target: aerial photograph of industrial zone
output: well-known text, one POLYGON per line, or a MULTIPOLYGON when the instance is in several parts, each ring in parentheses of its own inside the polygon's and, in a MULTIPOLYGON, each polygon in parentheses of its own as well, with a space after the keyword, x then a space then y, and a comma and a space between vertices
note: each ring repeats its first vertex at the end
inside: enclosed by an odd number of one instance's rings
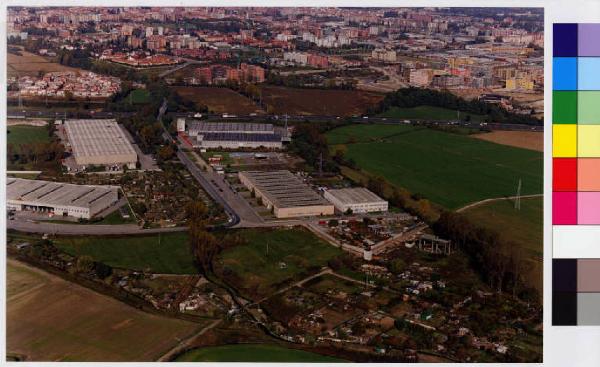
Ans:
POLYGON ((6 352, 8 361, 398 362, 542 362, 543 25, 543 8, 112 7, 10 7, 7 11, 7 135, 6 220, 7 229, 6 352))

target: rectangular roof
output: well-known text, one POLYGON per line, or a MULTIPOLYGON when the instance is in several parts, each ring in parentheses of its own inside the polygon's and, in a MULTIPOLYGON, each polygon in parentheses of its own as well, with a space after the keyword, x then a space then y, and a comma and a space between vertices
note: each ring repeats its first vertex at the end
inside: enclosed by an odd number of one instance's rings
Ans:
POLYGON ((258 134, 221 132, 222 133, 211 132, 213 133, 201 133, 202 139, 204 141, 229 141, 252 142, 281 142, 281 136, 278 134, 270 134, 262 133, 258 134))
POLYGON ((75 156, 101 156, 131 154, 136 154, 133 147, 117 123, 115 119, 87 119, 85 120, 67 120, 65 123, 65 130, 75 156))
POLYGON ((37 203, 37 205, 58 206, 68 206, 85 207, 89 208, 96 201, 116 191, 118 187, 108 186, 79 185, 47 181, 22 179, 18 178, 7 178, 7 200, 30 202, 37 203))
POLYGON ((355 188, 351 188, 335 189, 328 190, 328 193, 345 204, 361 204, 379 202, 387 202, 366 188, 358 187, 355 188))
POLYGON ((191 121, 189 125, 189 130, 197 131, 199 133, 243 133, 258 134, 256 133, 270 134, 274 134, 274 128, 272 124, 250 123, 238 123, 216 122, 191 121))
POLYGON ((276 206, 280 208, 305 206, 328 205, 332 205, 298 177, 289 171, 282 170, 276 171, 248 171, 240 172, 240 174, 245 176, 256 187, 276 206))

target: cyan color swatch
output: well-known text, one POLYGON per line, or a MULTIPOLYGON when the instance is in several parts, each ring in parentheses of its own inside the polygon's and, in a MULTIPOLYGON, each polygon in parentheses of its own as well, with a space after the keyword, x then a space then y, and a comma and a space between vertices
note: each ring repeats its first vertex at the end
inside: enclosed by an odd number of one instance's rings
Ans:
POLYGON ((578 57, 578 63, 577 70, 578 76, 577 89, 581 91, 582 90, 600 90, 600 57, 578 57))

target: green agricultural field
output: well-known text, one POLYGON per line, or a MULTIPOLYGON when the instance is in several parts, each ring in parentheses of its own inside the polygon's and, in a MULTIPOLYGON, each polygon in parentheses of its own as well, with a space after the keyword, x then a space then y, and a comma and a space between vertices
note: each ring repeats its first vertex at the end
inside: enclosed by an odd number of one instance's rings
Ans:
POLYGON ((95 261, 99 261, 114 267, 135 270, 145 270, 156 273, 175 274, 193 274, 198 272, 193 263, 193 257, 189 246, 187 233, 170 233, 161 235, 141 236, 105 237, 62 237, 55 240, 55 245, 62 250, 72 255, 78 256, 85 255, 91 256, 95 261))
POLYGON ((239 344, 235 345, 228 345, 198 349, 192 350, 178 357, 175 361, 182 362, 294 362, 298 363, 321 362, 343 362, 343 360, 332 357, 321 355, 300 350, 290 349, 274 345, 258 344, 239 344))
POLYGON ((385 125, 352 125, 332 130, 327 135, 333 152, 341 148, 346 150, 346 157, 353 159, 362 170, 375 175, 381 175, 390 183, 399 187, 404 187, 414 194, 419 194, 449 209, 457 209, 467 204, 485 199, 515 195, 518 183, 522 179, 522 195, 542 193, 543 171, 543 154, 539 152, 497 144, 477 139, 461 134, 455 134, 427 128, 405 125, 401 126, 385 125))
POLYGON ((136 104, 144 104, 149 103, 150 99, 150 95, 148 91, 144 89, 136 89, 131 91, 129 95, 127 97, 127 102, 131 101, 131 103, 136 104))
POLYGON ((432 120, 463 120, 469 115, 471 120, 477 122, 486 120, 486 116, 482 115, 473 114, 465 112, 456 113, 458 111, 440 107, 428 106, 420 106, 407 108, 393 107, 377 116, 381 117, 407 119, 432 120))
POLYGON ((47 127, 43 126, 16 125, 14 126, 7 126, 7 144, 21 145, 27 143, 41 143, 50 142, 50 138, 47 127))
POLYGON ((222 252, 217 260, 217 264, 225 273, 232 272, 234 276, 226 279, 250 297, 259 298, 276 290, 276 285, 299 277, 311 267, 319 268, 326 265, 328 260, 342 253, 341 250, 323 241, 307 230, 298 228, 291 229, 254 229, 242 230, 238 232, 249 243, 228 249, 222 252), (281 266, 282 262, 286 266, 281 266))
POLYGON ((513 200, 508 199, 490 202, 467 209, 462 213, 475 223, 498 232, 503 239, 512 241, 520 248, 524 249, 530 264, 527 268, 527 276, 529 283, 535 286, 541 294, 543 288, 542 269, 543 247, 543 197, 521 198, 521 209, 516 211, 513 200))

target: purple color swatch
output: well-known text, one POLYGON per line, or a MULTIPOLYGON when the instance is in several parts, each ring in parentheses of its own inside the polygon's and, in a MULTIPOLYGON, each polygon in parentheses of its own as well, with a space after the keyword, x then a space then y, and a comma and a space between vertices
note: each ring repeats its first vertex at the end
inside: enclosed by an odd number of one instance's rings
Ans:
POLYGON ((600 56, 600 23, 596 24, 587 23, 583 23, 578 25, 578 56, 600 56))
POLYGON ((553 192, 553 225, 577 225, 577 192, 553 192))

